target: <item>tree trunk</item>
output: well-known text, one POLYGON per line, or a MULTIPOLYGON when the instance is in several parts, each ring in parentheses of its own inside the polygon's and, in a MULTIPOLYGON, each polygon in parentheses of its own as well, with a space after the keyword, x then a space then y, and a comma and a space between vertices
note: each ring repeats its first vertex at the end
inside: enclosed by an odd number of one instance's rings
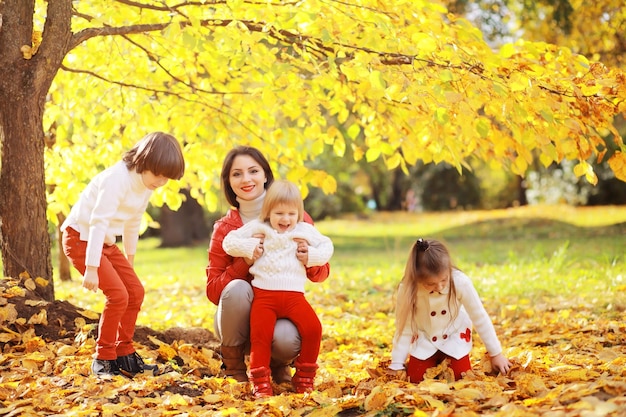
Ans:
POLYGON ((35 0, 0 2, 0 240, 0 252, 2 256, 4 277, 15 277, 25 272, 33 279, 40 277, 48 281, 48 285, 40 285, 41 281, 37 279, 36 293, 49 302, 54 300, 50 243, 46 211, 47 205, 45 184, 43 115, 48 91, 52 82, 71 43, 72 0, 56 0, 47 2, 46 18, 41 44, 33 45, 33 20, 35 9, 35 0))
POLYGON ((5 277, 18 277, 22 272, 27 272, 31 278, 41 277, 49 280, 49 285, 38 288, 38 293, 46 300, 50 301, 54 300, 50 246, 46 214, 46 200, 44 170, 44 136, 42 128, 42 112, 39 108, 40 101, 31 91, 28 95, 28 81, 15 76, 13 80, 5 79, 1 82, 4 88, 9 83, 22 87, 23 91, 17 92, 12 89, 0 88, 0 100, 3 104, 0 108, 0 141, 2 145, 0 175, 0 246, 3 262, 3 272, 5 277))
POLYGON ((401 169, 397 168, 391 172, 392 177, 391 190, 390 189, 391 194, 390 198, 388 202, 387 210, 394 211, 398 211, 403 209, 404 196, 405 192, 404 187, 405 189, 404 182, 406 181, 406 177, 404 173, 401 169))
POLYGON ((192 197, 188 190, 181 190, 181 193, 185 195, 185 200, 177 211, 173 211, 165 204, 161 209, 159 221, 160 225, 161 247, 174 247, 189 246, 197 241, 207 239, 210 233, 204 216, 204 212, 200 204, 192 197))

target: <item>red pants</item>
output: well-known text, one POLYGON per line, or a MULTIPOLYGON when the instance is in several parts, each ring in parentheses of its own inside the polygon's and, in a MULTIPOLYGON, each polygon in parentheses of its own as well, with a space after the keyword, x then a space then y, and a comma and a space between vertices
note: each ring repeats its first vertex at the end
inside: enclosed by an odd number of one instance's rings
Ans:
POLYGON ((469 354, 457 360, 438 350, 434 355, 427 359, 423 360, 418 359, 412 356, 410 356, 407 368, 407 376, 409 377, 409 381, 414 383, 421 382, 427 369, 434 367, 441 363, 445 359, 450 359, 450 368, 454 371, 455 379, 456 381, 462 377, 462 373, 469 371, 471 368, 471 364, 469 358, 469 354))
POLYGON ((269 367, 271 355, 272 342, 275 324, 277 319, 282 318, 290 319, 296 327, 301 339, 301 347, 300 354, 296 362, 305 363, 316 363, 319 353, 321 341, 322 329, 321 323, 314 310, 301 292, 267 290, 259 289, 255 287, 250 316, 250 340, 251 344, 250 363, 250 368, 269 367))
MULTIPOLYGON (((134 270, 121 250, 115 245, 104 245, 98 270, 99 286, 106 298, 104 310, 100 318, 96 351, 96 359, 113 360, 120 356, 124 356, 135 352, 132 340, 134 335, 136 322, 144 297, 144 288, 134 270)), ((86 269, 85 261, 87 242, 81 241, 79 233, 75 230, 69 227, 63 232, 62 241, 63 250, 73 266, 83 275, 86 269)))

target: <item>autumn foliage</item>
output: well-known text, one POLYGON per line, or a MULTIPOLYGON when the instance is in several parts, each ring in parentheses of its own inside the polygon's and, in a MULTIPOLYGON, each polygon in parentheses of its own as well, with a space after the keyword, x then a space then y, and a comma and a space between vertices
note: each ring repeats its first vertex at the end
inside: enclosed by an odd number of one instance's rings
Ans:
POLYGON ((474 370, 456 383, 446 363, 430 370, 424 383, 416 384, 388 376, 385 371, 389 358, 389 347, 371 336, 387 332, 391 313, 376 303, 364 303, 349 311, 339 311, 330 299, 321 307, 325 323, 333 323, 325 331, 315 392, 308 394, 294 394, 289 385, 275 386, 277 395, 268 399, 254 400, 248 385, 215 376, 221 364, 215 352, 217 344, 208 331, 201 329, 175 329, 161 333, 142 328, 137 331, 137 349, 146 360, 161 365, 160 375, 139 375, 132 379, 121 376, 102 381, 88 374, 94 350, 98 315, 62 302, 49 303, 37 300, 33 292, 38 285, 47 285, 44 280, 24 276, 3 280, 0 287, 0 341, 4 344, 0 356, 0 416, 34 416, 53 415, 76 416, 225 416, 229 415, 310 416, 470 416, 481 415, 504 416, 623 416, 626 405, 626 325, 623 311, 611 309, 598 312, 597 307, 559 298, 532 305, 504 300, 487 304, 489 313, 497 318, 496 328, 514 365, 510 375, 494 375, 480 343, 476 344, 472 357, 474 370), (350 313, 372 318, 344 330, 350 337, 341 336, 332 330, 350 313))

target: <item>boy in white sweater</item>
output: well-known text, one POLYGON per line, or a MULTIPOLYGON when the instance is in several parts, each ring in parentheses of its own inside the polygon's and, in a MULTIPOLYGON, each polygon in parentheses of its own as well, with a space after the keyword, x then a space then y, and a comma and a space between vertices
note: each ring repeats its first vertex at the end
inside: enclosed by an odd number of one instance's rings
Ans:
POLYGON ((246 258, 251 265, 250 272, 254 277, 251 283, 254 291, 250 320, 250 339, 251 343, 250 370, 253 393, 257 398, 274 395, 270 380, 271 371, 269 367, 274 326, 277 319, 286 318, 292 321, 297 328, 302 340, 300 354, 295 362, 296 372, 291 380, 297 393, 311 392, 316 372, 322 332, 321 324, 315 312, 304 296, 304 289, 307 278, 305 267, 324 265, 328 262, 334 251, 333 242, 308 223, 302 221, 304 210, 301 194, 296 185, 288 181, 278 180, 273 183, 267 191, 259 219, 250 221, 240 228, 230 232, 223 241, 222 246, 229 255, 246 258))
POLYGON ((156 365, 147 365, 135 351, 133 344, 136 320, 144 298, 144 288, 133 268, 141 220, 153 191, 167 183, 169 179, 179 180, 184 174, 185 164, 180 145, 173 136, 161 132, 149 133, 129 151, 125 153, 121 161, 96 175, 83 191, 61 227, 63 251, 73 265, 83 276, 83 287, 94 292, 100 289, 107 299, 100 319, 96 347, 96 356, 90 369, 94 375, 103 376, 123 374, 131 377, 145 370, 156 371, 156 365), (122 237, 124 252, 115 244, 118 236, 122 237))

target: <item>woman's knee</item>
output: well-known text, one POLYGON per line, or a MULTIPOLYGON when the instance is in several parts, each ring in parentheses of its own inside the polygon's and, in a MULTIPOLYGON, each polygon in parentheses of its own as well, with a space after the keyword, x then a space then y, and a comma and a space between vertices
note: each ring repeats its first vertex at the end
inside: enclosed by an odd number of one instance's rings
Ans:
POLYGON ((251 304, 254 297, 252 286, 245 280, 238 279, 232 281, 224 287, 220 297, 220 304, 239 305, 243 304, 248 306, 251 304))
POLYGON ((301 348, 301 338, 295 325, 290 321, 286 319, 280 319, 276 321, 272 343, 272 357, 276 362, 285 363, 289 363, 295 359, 299 353, 301 348))
POLYGON ((215 316, 214 328, 217 336, 224 345, 231 346, 237 346, 246 343, 249 338, 250 312, 253 295, 252 288, 248 282, 244 280, 234 280, 226 286, 222 292, 217 308, 215 316))

